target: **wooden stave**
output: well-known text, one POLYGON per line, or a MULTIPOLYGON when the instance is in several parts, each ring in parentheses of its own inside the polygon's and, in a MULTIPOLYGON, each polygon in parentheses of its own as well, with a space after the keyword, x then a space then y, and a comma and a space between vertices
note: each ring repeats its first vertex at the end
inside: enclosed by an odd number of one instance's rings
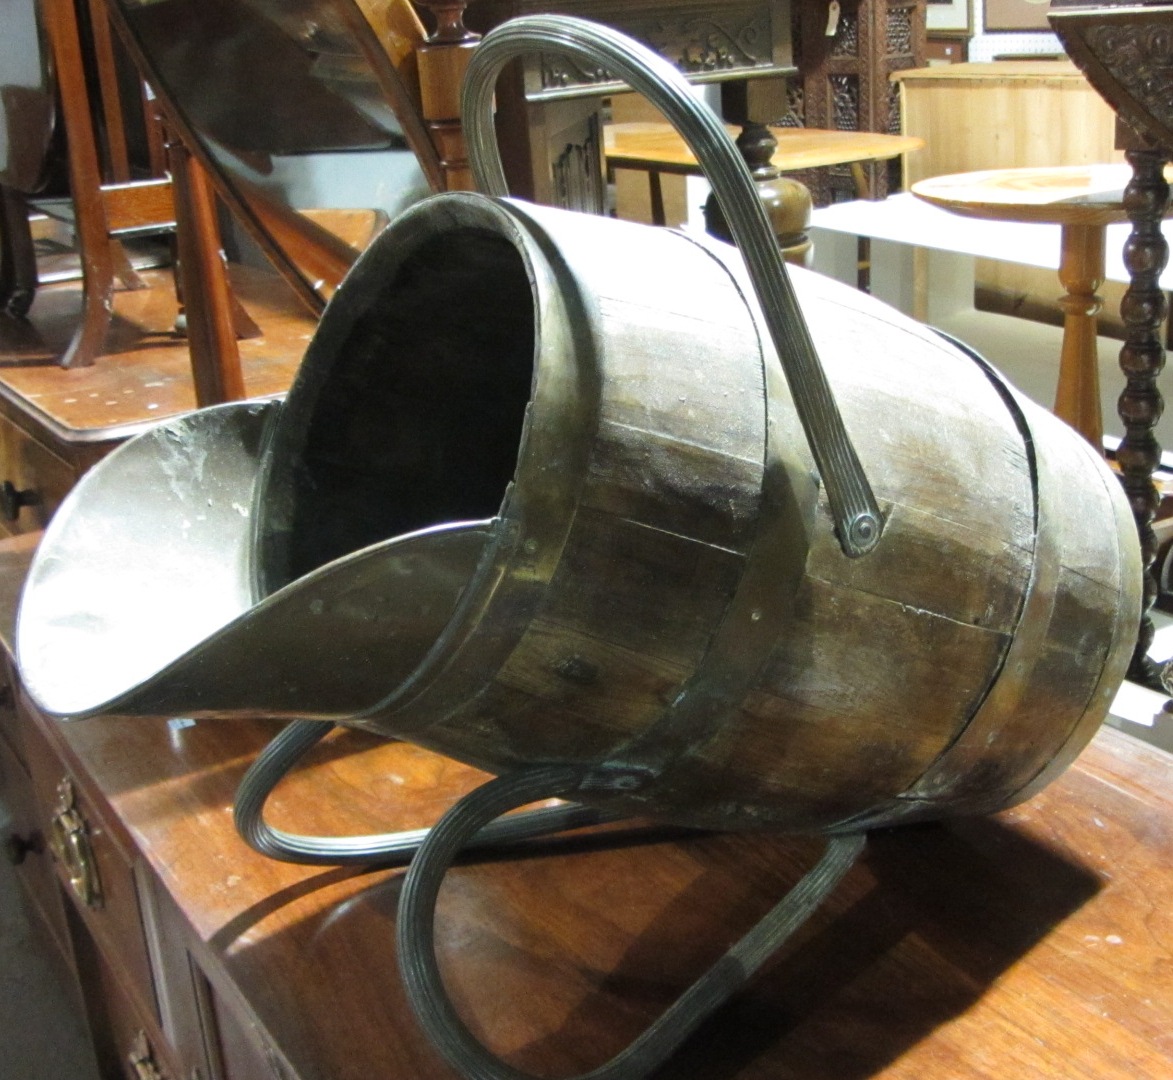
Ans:
MULTIPOLYGON (((904 371, 909 355, 861 369, 847 364, 848 350, 820 341, 823 321, 838 328, 850 310, 859 340, 876 337, 880 326, 919 348, 922 369, 949 364, 992 393, 970 364, 928 332, 857 295, 800 275, 804 299, 840 401, 889 514, 889 535, 877 553, 861 561, 845 560, 830 533, 826 508, 816 508, 810 463, 775 363, 764 359, 745 283, 728 285, 732 309, 745 304, 740 331, 771 389, 766 459, 755 488, 749 447, 765 438, 766 427, 732 431, 744 444, 709 464, 714 473, 737 472, 743 504, 724 521, 695 511, 694 494, 683 488, 674 504, 660 499, 680 469, 664 462, 671 452, 645 455, 646 427, 635 443, 620 443, 631 408, 647 408, 648 393, 668 391, 656 410, 662 442, 695 448, 674 426, 680 419, 672 385, 654 380, 634 391, 620 372, 597 371, 570 329, 562 381, 544 400, 555 412, 526 434, 513 490, 506 499, 496 536, 498 579, 470 583, 484 593, 480 609, 461 612, 468 625, 443 664, 426 673, 422 693, 377 712, 365 722, 385 733, 405 736, 497 771, 545 760, 638 767, 658 780, 653 791, 629 797, 623 805, 699 824, 826 829, 852 822, 906 793, 932 762, 964 733, 973 716, 968 704, 909 753, 898 771, 877 769, 877 747, 865 746, 853 772, 836 754, 803 754, 812 769, 835 767, 830 796, 821 798, 762 762, 761 743, 751 746, 752 772, 739 771, 728 745, 771 687, 769 665, 759 673, 753 662, 804 636, 800 617, 780 629, 770 618, 789 616, 791 595, 833 610, 832 595, 872 595, 859 585, 884 572, 885 555, 922 536, 921 550, 939 555, 943 520, 972 540, 984 503, 965 520, 965 505, 942 487, 965 460, 948 439, 941 443, 942 461, 908 463, 891 455, 901 446, 869 426, 878 389, 888 393, 887 408, 899 410, 910 396, 885 384, 924 376, 904 371), (566 611, 574 615, 583 594, 598 587, 597 576, 575 551, 608 555, 632 509, 669 516, 656 522, 656 538, 666 543, 656 565, 677 565, 683 551, 707 555, 713 573, 697 570, 681 582, 676 606, 693 619, 668 626, 653 665, 639 651, 649 642, 645 626, 625 640, 614 610, 593 613, 581 637, 604 645, 606 664, 619 669, 612 693, 625 710, 616 724, 601 723, 594 702, 583 692, 584 666, 565 662, 566 611), (761 569, 774 532, 789 534, 780 550, 792 565, 772 583, 774 604, 760 605, 761 569), (534 500, 525 477, 549 467, 542 453, 559 452, 560 482, 534 500), (730 642, 718 631, 764 607, 769 615, 730 642), (519 685, 526 664, 546 675, 546 686, 519 685), (535 520, 543 523, 536 559, 525 551, 535 520), (645 463, 655 472, 654 499, 640 488, 645 463), (648 672, 663 675, 640 699, 628 691, 648 682, 648 672), (929 528, 925 522, 939 500, 948 511, 929 528), (569 404, 562 392, 592 384, 569 404), (631 459, 614 469, 617 444, 631 459), (486 646, 479 655, 462 647, 479 639, 486 646), (912 492, 929 507, 893 497, 912 492), (717 542, 731 523, 733 538, 726 547, 717 542), (563 697, 548 690, 552 669, 563 697), (736 669, 713 675, 717 660, 736 669), (881 468, 897 461, 896 480, 881 468), (694 584, 708 589, 701 606, 694 584), (874 788, 860 792, 862 777, 874 788), (813 537, 809 561, 803 547, 813 537)), ((469 197, 467 220, 496 223, 520 245, 533 243, 533 267, 542 256, 559 264, 546 275, 538 319, 543 327, 566 325, 595 301, 594 283, 583 280, 583 258, 559 252, 559 239, 544 236, 534 211, 507 210, 479 197, 469 197), (574 304, 564 294, 581 293, 574 304)), ((687 250, 710 272, 729 252, 664 233, 657 237, 634 279, 687 250)), ((1081 579, 1099 567, 1109 592, 1114 586, 1112 553, 1079 552, 1077 530, 1062 538, 1081 579)), ((827 649, 822 669, 836 672, 850 650, 830 619, 830 631, 810 635, 827 649)), ((1004 528, 1016 552, 1024 549, 1022 499, 1014 499, 1004 528)), ((1058 741, 1065 756, 1095 719, 1090 704, 1058 741)), ((1011 648, 1011 605, 998 608, 996 644, 1011 648)), ((999 451, 982 459, 983 469, 1006 458, 1011 421, 1001 413, 999 451)), ((595 245, 598 222, 574 217, 581 243, 595 245)), ((620 332, 599 330, 595 337, 616 360, 620 332)), ((1053 770, 1039 754, 1037 774, 1022 790, 1035 789, 1053 770)), ((698 401, 723 417, 721 400, 700 386, 698 401)), ((991 683, 998 672, 998 653, 991 653, 978 675, 991 683)), ((939 623, 954 624, 969 616, 963 606, 940 613, 939 623)), ((629 365, 647 348, 645 338, 633 332, 629 365)), ((1117 604, 1116 641, 1126 637, 1125 604, 1117 604)), ((609 272, 614 255, 604 247, 594 276, 609 272)), ((987 549, 978 553, 1004 576, 1007 568, 987 549)), ((458 225, 462 217, 446 198, 442 214, 458 225)), ((962 808, 963 803, 937 799, 932 812, 962 808)), ((940 411, 940 393, 922 412, 935 421, 940 411)), ((972 603, 965 590, 948 588, 946 597, 972 603)), ((984 809, 989 793, 980 791, 967 805, 984 809)), ((952 396, 971 408, 973 386, 952 396)), ((616 589, 631 588, 620 561, 616 589)), ((1114 682, 1105 665, 1096 694, 1114 682)), ((719 362, 729 346, 723 338, 713 352, 719 362)), ((983 695, 979 681, 969 688, 973 700, 983 695)), ((852 741, 841 723, 834 737, 852 741)), ((612 325, 631 321, 612 312, 612 325)), ((1117 520, 1118 540, 1128 530, 1117 520)), ((534 406, 542 404, 540 379, 534 406)))
MULTIPOLYGON (((801 273, 795 277, 811 329, 853 438, 887 517, 886 534, 877 551, 860 561, 844 558, 829 528, 829 512, 822 500, 798 607, 746 698, 708 743, 691 747, 656 790, 657 809, 669 804, 692 824, 813 830, 831 828, 901 793, 959 735, 990 688, 1013 639, 1034 545, 1029 476, 1020 436, 998 393, 981 370, 930 332, 873 301, 801 273), (947 492, 948 519, 935 512, 940 494, 973 453, 975 440, 994 431, 995 447, 978 456, 987 486, 1016 493, 1007 506, 996 545, 975 528, 989 511, 963 489, 947 492), (953 580, 948 588, 926 591, 945 526, 957 561, 981 555, 1003 593, 981 627, 973 626, 975 604, 992 591, 953 580), (936 443, 937 457, 901 452, 908 436, 937 422, 945 394, 952 394, 958 426, 980 409, 980 422, 968 421, 968 445, 936 443), (891 354, 873 356, 865 373, 844 343, 865 340, 886 332, 900 344, 891 354), (932 373, 936 395, 918 406, 914 390, 932 373), (879 392, 895 432, 873 421, 879 392), (914 712, 926 695, 937 696, 937 715, 914 712), (980 661, 965 659, 981 646, 980 661)), ((785 440, 802 438, 784 412, 785 440)))

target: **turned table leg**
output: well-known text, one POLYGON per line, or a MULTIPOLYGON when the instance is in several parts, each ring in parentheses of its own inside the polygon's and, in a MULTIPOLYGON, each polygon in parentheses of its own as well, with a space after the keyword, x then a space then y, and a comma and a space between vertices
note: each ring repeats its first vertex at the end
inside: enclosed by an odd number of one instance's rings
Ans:
POLYGON ((480 35, 469 30, 462 22, 469 0, 421 0, 417 6, 428 10, 434 18, 435 30, 415 52, 419 81, 421 113, 438 158, 433 169, 430 161, 420 161, 434 189, 450 191, 474 189, 462 124, 460 102, 460 90, 468 64, 480 40, 480 35))
POLYGON ((1167 301, 1157 281, 1168 260, 1168 247, 1160 227, 1169 199, 1169 187, 1162 174, 1168 155, 1160 150, 1129 150, 1126 155, 1134 171, 1124 194, 1124 206, 1133 228, 1124 250, 1124 264, 1130 275, 1130 284, 1121 304, 1121 314, 1126 330, 1126 341, 1120 353, 1120 365, 1127 383, 1117 403, 1125 434, 1116 455, 1121 477, 1139 530, 1144 580, 1141 628, 1128 675, 1129 679, 1163 690, 1159 671, 1146 654, 1155 634, 1150 612, 1158 591, 1153 566, 1157 552, 1157 541, 1152 525, 1160 501, 1152 476, 1160 462, 1161 451, 1153 431, 1163 411, 1163 399, 1156 382, 1166 360, 1160 331, 1167 312, 1167 301))
POLYGON ((1063 226, 1059 277, 1066 294, 1059 301, 1065 316, 1059 374, 1054 413, 1078 431, 1099 453, 1103 453, 1103 432, 1098 367, 1096 316, 1101 307, 1101 299, 1095 292, 1103 284, 1105 272, 1105 228, 1097 225, 1072 224, 1063 226))
POLYGON ((652 224, 658 226, 666 226, 666 216, 660 170, 650 169, 648 173, 650 211, 652 224))

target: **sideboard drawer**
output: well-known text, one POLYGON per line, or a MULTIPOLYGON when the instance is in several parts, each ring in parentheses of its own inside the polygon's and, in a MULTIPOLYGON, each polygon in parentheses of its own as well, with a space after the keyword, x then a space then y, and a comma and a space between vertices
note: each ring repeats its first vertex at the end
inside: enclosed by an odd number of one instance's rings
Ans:
POLYGON ((0 800, 10 819, 4 830, 4 856, 15 868, 17 876, 29 898, 52 935, 63 956, 69 957, 68 937, 61 898, 31 780, 22 761, 18 759, 7 741, 0 739, 0 800))
POLYGON ((42 529, 77 479, 77 472, 67 463, 8 420, 0 415, 0 535, 13 535, 42 529))
MULTIPOLYGON (((154 1017, 142 1011, 142 1005, 130 995, 111 959, 100 950, 83 944, 79 949, 78 959, 87 1009, 95 1035, 94 1046, 101 1075, 112 1080, 189 1080, 172 1062, 166 1041, 159 1031, 154 1017)), ((189 1076, 204 1079, 208 1074, 194 1071, 189 1076)))
POLYGON ((98 947, 119 970, 123 982, 137 998, 140 1010, 156 1015, 154 987, 144 933, 133 865, 75 780, 59 761, 44 734, 27 719, 22 733, 42 820, 41 827, 54 859, 59 880, 98 947))

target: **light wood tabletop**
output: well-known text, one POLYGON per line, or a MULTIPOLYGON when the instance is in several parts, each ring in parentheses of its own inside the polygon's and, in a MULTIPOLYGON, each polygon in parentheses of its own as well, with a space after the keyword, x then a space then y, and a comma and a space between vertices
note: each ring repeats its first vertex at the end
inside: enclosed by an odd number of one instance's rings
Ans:
MULTIPOLYGON (((794 171, 841 164, 889 159, 923 147, 923 140, 917 137, 864 132, 784 127, 769 127, 770 132, 779 143, 771 163, 781 171, 794 171)), ((681 174, 700 174, 698 163, 681 136, 668 123, 646 122, 627 122, 606 125, 603 148, 609 166, 681 174)), ((733 125, 726 125, 731 136, 736 137, 739 128, 733 125)))
POLYGON ((975 171, 923 179, 911 185, 914 196, 963 216, 1021 223, 1048 223, 1061 225, 1060 282, 1065 292, 1059 302, 1064 314, 1064 329, 1054 413, 1082 433, 1093 446, 1102 451, 1103 436, 1096 340, 1096 317, 1102 302, 1096 293, 1105 279, 1105 235, 1107 226, 1127 219, 1124 207, 1124 190, 1132 174, 1128 165, 1107 164, 975 171))
POLYGON ((1104 226, 1126 220, 1122 195, 1132 172, 1127 165, 1100 164, 1041 168, 1018 168, 978 171, 928 178, 914 183, 911 189, 919 198, 957 213, 987 219, 1072 225, 1104 226))
MULTIPOLYGON (((920 148, 924 144, 921 138, 878 133, 769 126, 768 131, 778 144, 769 162, 781 173, 845 164, 850 166, 857 197, 870 198, 870 187, 863 165, 868 162, 883 161, 920 148)), ((622 169, 646 171, 652 224, 665 225, 665 218, 661 174, 699 175, 703 172, 685 141, 669 123, 655 121, 631 121, 607 124, 604 131, 604 153, 609 173, 622 169)), ((736 138, 739 130, 736 125, 725 125, 731 137, 736 138)))
POLYGON ((1070 60, 1031 59, 1027 60, 992 61, 977 61, 902 70, 893 73, 890 78, 895 82, 926 82, 935 83, 979 80, 992 82, 1027 79, 1033 80, 1050 79, 1081 84, 1086 81, 1081 71, 1070 60))

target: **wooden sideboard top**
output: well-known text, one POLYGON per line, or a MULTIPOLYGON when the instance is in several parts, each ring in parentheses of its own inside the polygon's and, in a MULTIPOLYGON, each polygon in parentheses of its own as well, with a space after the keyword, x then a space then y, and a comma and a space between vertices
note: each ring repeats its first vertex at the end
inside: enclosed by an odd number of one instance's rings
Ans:
MULTIPOLYGON (((711 1080, 1039 1080, 1168 1080, 1173 1061, 1173 756, 1106 727, 1071 768, 1033 800, 998 815, 872 833, 867 850, 825 906, 753 983, 687 1044, 664 1075, 711 1080)), ((248 848, 233 829, 231 804, 242 774, 279 725, 261 722, 100 719, 63 723, 36 718, 43 731, 126 850, 139 853, 187 920, 200 964, 220 994, 243 1004, 301 1078, 452 1080, 408 1010, 395 959, 394 924, 403 871, 300 867, 268 860, 248 848)), ((620 825, 466 861, 449 876, 440 898, 437 939, 448 988, 475 1030, 517 1067, 554 1077, 585 1071, 619 1050, 785 893, 822 849, 818 839, 764 835, 715 835, 620 825)), ((269 822, 296 833, 358 834, 424 826, 484 777, 471 768, 412 746, 340 729, 316 748, 270 799, 269 822)), ((37 538, 30 535, 0 543, 0 637, 9 644, 18 588, 37 538)))
MULTIPOLYGON (((1156 1080, 1173 1075, 1173 795, 1173 757, 1105 728, 1073 768, 1033 801, 1001 815, 873 834, 865 854, 824 908, 746 992, 709 1022, 670 1067, 673 1078, 804 1078, 1156 1080)), ((360 872, 281 865, 249 851, 232 829, 232 792, 255 753, 276 728, 268 724, 205 721, 186 727, 150 720, 100 719, 49 726, 51 737, 90 795, 104 802, 191 922, 202 964, 220 992, 241 996, 300 1076, 336 1079, 451 1077, 409 1014, 395 962, 394 921, 402 871, 360 872)), ((554 1077, 583 1071, 620 1049, 790 886, 821 848, 810 838, 655 833, 621 828, 605 841, 582 838, 466 862, 448 877, 437 917, 442 966, 455 1000, 480 1034, 516 1066, 554 1077)), ((480 777, 470 769, 411 746, 338 731, 282 786, 271 804, 271 822, 294 831, 356 833, 423 825, 480 777)))

